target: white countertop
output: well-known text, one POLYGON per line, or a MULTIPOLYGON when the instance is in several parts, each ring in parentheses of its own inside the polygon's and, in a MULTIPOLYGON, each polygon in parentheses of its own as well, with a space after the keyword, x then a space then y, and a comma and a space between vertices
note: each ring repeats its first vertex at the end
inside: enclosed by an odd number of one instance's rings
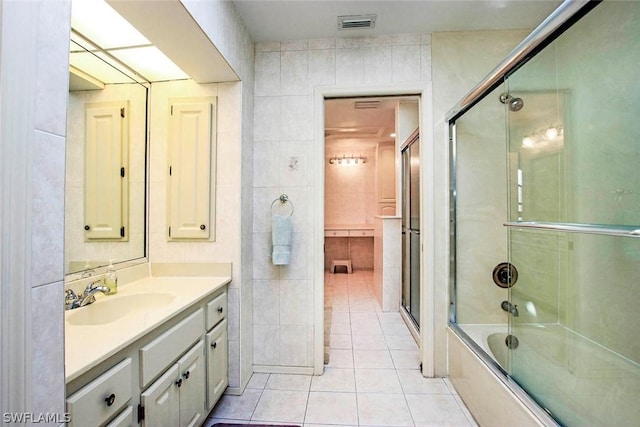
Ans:
POLYGON ((324 230, 370 230, 374 229, 374 224, 325 224, 324 230))
POLYGON ((117 294, 110 296, 98 294, 94 303, 84 307, 65 311, 65 383, 70 382, 96 365, 126 347, 178 313, 205 297, 215 292, 231 281, 231 277, 147 277, 136 281, 118 286, 117 294), (110 310, 117 311, 119 306, 110 302, 120 299, 124 302, 128 296, 141 294, 162 294, 171 302, 146 310, 131 309, 125 314, 110 322, 96 325, 74 324, 69 321, 70 316, 96 307, 103 302, 110 301, 106 315, 111 314, 110 310))

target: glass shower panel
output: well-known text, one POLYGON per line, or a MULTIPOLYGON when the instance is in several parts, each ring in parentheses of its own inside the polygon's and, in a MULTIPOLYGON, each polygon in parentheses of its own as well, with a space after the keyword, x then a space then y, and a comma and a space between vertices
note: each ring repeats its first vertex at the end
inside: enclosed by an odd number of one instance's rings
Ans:
POLYGON ((519 316, 513 318, 510 325, 509 373, 513 379, 564 425, 573 426, 633 425, 640 417, 640 409, 635 401, 640 392, 640 330, 637 326, 637 310, 640 303, 637 280, 640 275, 640 239, 625 237, 520 229, 512 229, 511 233, 511 251, 513 262, 518 265, 520 279, 511 289, 511 301, 518 306, 519 316))
POLYGON ((456 324, 505 369, 505 358, 498 357, 488 349, 487 336, 498 333, 506 336, 508 315, 501 309, 501 303, 509 298, 507 290, 496 285, 493 280, 493 270, 499 264, 507 261, 507 231, 503 225, 508 219, 507 166, 505 116, 505 106, 500 100, 500 95, 506 90, 501 85, 456 121, 455 159, 456 163, 455 241, 456 307, 456 324))
POLYGON ((635 401, 640 393, 640 326, 637 321, 637 311, 640 304, 640 240, 635 235, 640 228, 640 123, 635 106, 640 105, 640 87, 637 82, 640 57, 640 5, 636 2, 604 2, 507 78, 508 96, 519 100, 517 109, 507 108, 510 210, 509 221, 509 258, 519 271, 519 280, 510 290, 509 300, 519 311, 510 317, 509 337, 502 344, 509 354, 509 375, 565 426, 635 425, 640 418, 640 409, 635 401))
POLYGON ((402 229, 403 237, 403 280, 402 305, 409 314, 419 329, 420 323, 420 279, 421 275, 420 268, 420 209, 420 141, 418 136, 402 151, 403 171, 403 208, 402 229))

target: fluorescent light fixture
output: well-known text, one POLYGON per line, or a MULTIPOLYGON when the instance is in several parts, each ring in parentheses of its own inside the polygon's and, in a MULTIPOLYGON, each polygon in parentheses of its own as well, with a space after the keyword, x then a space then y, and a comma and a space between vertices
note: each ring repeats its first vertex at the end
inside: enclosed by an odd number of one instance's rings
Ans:
POLYGON ((132 82, 125 76, 135 77, 136 80, 161 81, 188 79, 187 75, 142 34, 103 0, 72 0, 72 39, 84 49, 80 49, 72 43, 70 58, 71 65, 106 83, 115 83, 132 82), (119 73, 111 69, 105 62, 114 66, 119 69, 127 67, 130 69, 119 73))
POLYGON ((115 57, 151 81, 160 81, 187 79, 190 77, 185 73, 167 57, 155 46, 147 46, 111 51, 110 53, 115 57))
POLYGON ((106 50, 117 48, 145 45, 149 45, 152 43, 103 0, 72 0, 72 17, 71 24, 74 29, 106 50))

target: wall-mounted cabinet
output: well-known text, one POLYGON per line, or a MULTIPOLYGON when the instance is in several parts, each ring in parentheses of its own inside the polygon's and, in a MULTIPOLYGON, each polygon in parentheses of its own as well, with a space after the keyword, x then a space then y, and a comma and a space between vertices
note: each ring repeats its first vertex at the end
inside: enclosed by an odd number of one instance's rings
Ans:
POLYGON ((395 142, 379 143, 377 149, 377 157, 376 168, 377 174, 376 179, 377 215, 388 216, 396 216, 396 167, 395 142))
POLYGON ((89 103, 85 106, 86 125, 85 154, 84 229, 85 241, 98 240, 115 240, 122 241, 128 239, 128 168, 129 140, 128 101, 115 101, 111 102, 89 103))
POLYGON ((215 240, 215 201, 216 115, 217 104, 215 96, 206 98, 183 98, 170 100, 168 167, 168 240, 198 239, 215 240))

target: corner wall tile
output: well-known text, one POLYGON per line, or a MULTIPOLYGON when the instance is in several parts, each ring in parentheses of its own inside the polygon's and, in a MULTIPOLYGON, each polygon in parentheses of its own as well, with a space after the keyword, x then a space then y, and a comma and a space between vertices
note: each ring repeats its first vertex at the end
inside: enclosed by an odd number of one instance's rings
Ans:
POLYGON ((32 213, 31 245, 33 264, 31 275, 31 286, 37 286, 62 280, 64 276, 64 262, 65 164, 65 138, 57 135, 35 131, 33 153, 30 159, 30 166, 32 179, 30 192, 33 196, 32 213))
POLYGON ((286 366, 308 366, 307 355, 307 341, 300 338, 305 337, 307 333, 307 325, 285 325, 280 327, 280 335, 279 350, 280 354, 279 363, 286 366))
POLYGON ((380 84, 392 82, 392 48, 389 46, 382 46, 378 47, 365 47, 363 57, 364 83, 369 84, 380 84))
POLYGON ((36 129, 62 136, 66 135, 66 118, 67 110, 69 70, 69 43, 60 43, 61 40, 69 40, 70 34, 71 5, 69 0, 58 0, 56 1, 40 1, 38 21, 35 26, 37 33, 37 51, 36 92, 34 125, 36 129))
POLYGON ((290 51, 282 52, 281 57, 281 91, 282 95, 305 95, 307 92, 307 78, 308 62, 306 50, 294 50, 290 51))
POLYGON ((254 96, 274 96, 280 94, 281 86, 281 56, 280 52, 265 52, 255 54, 255 67, 256 71, 255 76, 255 87, 254 96))
POLYGON ((277 280, 255 280, 253 292, 253 320, 254 324, 275 325, 279 325, 280 313, 280 282, 277 280))
POLYGON ((355 48, 336 49, 336 84, 341 85, 355 85, 357 86, 362 84, 364 71, 363 59, 363 50, 361 47, 355 48))
POLYGON ((307 96, 283 96, 281 99, 280 135, 281 141, 304 140, 312 139, 312 129, 313 119, 311 105, 311 97, 307 96))
POLYGON ((63 281, 32 289, 31 296, 32 323, 31 340, 38 345, 32 345, 32 372, 33 404, 32 408, 34 413, 64 413, 65 389, 64 366, 64 309, 62 303, 57 304, 53 303, 64 299, 64 286, 63 281))
POLYGON ((254 141, 277 141, 280 137, 280 118, 281 114, 280 97, 256 97, 254 103, 254 141))
POLYGON ((254 354, 253 360, 255 365, 278 365, 279 360, 280 338, 280 331, 278 325, 264 325, 254 324, 253 329, 254 338, 253 342, 254 354))
POLYGON ((255 44, 255 52, 256 54, 262 52, 279 52, 281 49, 281 43, 279 42, 259 42, 255 44))
POLYGON ((335 49, 336 45, 336 39, 312 39, 307 41, 308 43, 308 49, 310 50, 323 49, 335 49))
POLYGON ((300 51, 307 50, 307 40, 290 40, 288 41, 282 41, 281 44, 281 51, 300 51))
POLYGON ((420 67, 421 49, 419 44, 414 45, 404 46, 394 46, 392 59, 393 65, 393 81, 394 83, 418 81, 420 78, 420 67))

